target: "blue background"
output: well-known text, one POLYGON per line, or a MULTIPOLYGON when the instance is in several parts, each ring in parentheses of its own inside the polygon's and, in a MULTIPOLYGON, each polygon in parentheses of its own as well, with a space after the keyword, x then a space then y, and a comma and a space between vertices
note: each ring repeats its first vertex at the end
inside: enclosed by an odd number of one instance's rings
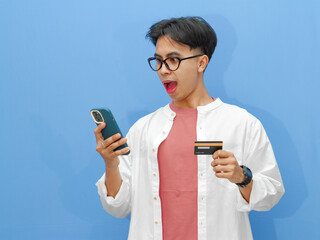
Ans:
POLYGON ((94 124, 88 111, 93 107, 108 107, 112 109, 124 134, 136 120, 166 104, 170 101, 156 74, 149 69, 146 59, 154 54, 154 46, 144 38, 150 25, 164 18, 192 15, 200 15, 212 25, 218 35, 218 45, 205 75, 205 83, 211 96, 220 97, 223 101, 243 107, 261 120, 273 145, 286 190, 285 196, 270 212, 250 212, 250 218, 255 239, 320 239, 319 178, 320 115, 318 99, 320 68, 320 2, 316 0, 292 1, 217 0, 197 1, 136 1, 32 0, 0 0, 0 179, 0 239, 127 239, 129 218, 117 219, 104 212, 94 184, 104 172, 104 162, 95 151, 94 124))

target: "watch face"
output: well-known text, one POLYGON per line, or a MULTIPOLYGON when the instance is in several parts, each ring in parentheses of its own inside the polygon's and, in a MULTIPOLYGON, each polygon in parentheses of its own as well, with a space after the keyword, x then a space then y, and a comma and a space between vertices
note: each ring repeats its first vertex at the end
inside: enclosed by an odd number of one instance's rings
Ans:
POLYGON ((248 168, 246 168, 246 171, 249 176, 252 177, 252 173, 250 169, 248 168))

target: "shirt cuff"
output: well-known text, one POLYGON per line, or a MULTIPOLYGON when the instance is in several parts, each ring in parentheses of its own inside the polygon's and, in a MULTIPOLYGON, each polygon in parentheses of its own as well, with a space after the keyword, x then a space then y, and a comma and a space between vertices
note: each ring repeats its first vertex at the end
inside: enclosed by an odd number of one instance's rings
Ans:
POLYGON ((106 187, 105 184, 105 172, 102 177, 97 181, 96 185, 98 189, 98 194, 100 195, 101 199, 105 201, 108 205, 110 205, 114 207, 118 207, 123 204, 124 201, 126 201, 128 191, 126 191, 126 183, 125 185, 123 180, 120 187, 120 188, 117 194, 114 199, 112 196, 108 196, 108 192, 106 187))

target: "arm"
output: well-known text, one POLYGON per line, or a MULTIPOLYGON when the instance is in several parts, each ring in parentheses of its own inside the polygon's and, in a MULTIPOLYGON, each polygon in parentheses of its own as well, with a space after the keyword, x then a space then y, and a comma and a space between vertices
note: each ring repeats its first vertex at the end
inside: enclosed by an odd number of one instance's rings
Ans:
POLYGON ((101 131, 105 126, 104 122, 96 128, 94 132, 96 136, 97 145, 96 149, 100 154, 104 160, 105 164, 105 174, 101 178, 96 184, 101 201, 104 208, 107 212, 116 217, 125 217, 129 214, 130 210, 130 201, 131 175, 130 158, 127 156, 119 156, 129 151, 129 148, 124 148, 118 151, 114 151, 117 147, 122 145, 127 142, 127 139, 125 138, 120 139, 120 134, 116 134, 109 138, 104 140, 102 136, 101 131))
POLYGON ((248 204, 250 200, 251 191, 252 191, 253 182, 251 179, 251 181, 246 187, 242 188, 239 187, 240 192, 242 196, 246 201, 248 204))
MULTIPOLYGON (((243 165, 244 165, 250 168, 253 174, 253 180, 244 188, 239 188, 238 201, 238 205, 237 207, 239 211, 248 211, 252 210, 261 211, 268 211, 278 202, 284 193, 284 189, 281 177, 273 152, 272 147, 261 123, 256 119, 253 120, 248 128, 249 132, 246 141, 245 146, 243 165)), ((218 178, 226 178, 233 183, 239 183, 243 181, 244 177, 243 172, 233 154, 226 151, 220 150, 215 152, 213 156, 214 160, 211 164, 215 173, 218 178)))
POLYGON ((241 200, 241 193, 238 197, 238 211, 248 211, 252 210, 261 211, 268 211, 278 202, 284 193, 284 188, 280 173, 273 151, 271 144, 263 127, 259 120, 254 119, 247 128, 249 131, 246 141, 242 164, 249 167, 251 169, 253 176, 252 187, 249 204, 241 200))
POLYGON ((111 196, 114 198, 116 197, 117 193, 118 193, 122 183, 122 179, 120 173, 119 168, 118 166, 114 168, 110 168, 106 166, 105 169, 105 185, 108 193, 107 196, 111 196))
MULTIPOLYGON (((225 178, 229 180, 231 182, 236 184, 237 183, 241 183, 244 181, 245 177, 243 173, 243 170, 239 165, 233 153, 223 150, 217 150, 213 155, 213 159, 214 159, 211 164, 215 173, 216 177, 221 178, 225 178)), ((251 179, 251 181, 247 186, 243 188, 239 187, 240 192, 242 196, 246 201, 249 204, 252 187, 253 183, 251 179)))
POLYGON ((124 138, 120 139, 121 135, 118 133, 105 140, 103 138, 101 131, 106 125, 105 123, 101 123, 94 131, 95 135, 97 144, 96 151, 100 153, 105 162, 105 172, 106 170, 105 179, 105 184, 108 191, 108 196, 112 196, 114 199, 117 194, 120 188, 122 180, 119 170, 119 166, 118 168, 120 162, 118 156, 126 153, 129 151, 129 147, 116 151, 113 150, 126 143, 128 139, 124 138))

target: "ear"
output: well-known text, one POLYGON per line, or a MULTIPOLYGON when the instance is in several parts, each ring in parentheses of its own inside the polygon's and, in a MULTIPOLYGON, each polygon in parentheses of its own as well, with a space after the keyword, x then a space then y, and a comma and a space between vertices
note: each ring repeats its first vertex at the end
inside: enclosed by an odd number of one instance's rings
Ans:
POLYGON ((204 71, 206 68, 208 64, 209 60, 208 56, 206 55, 201 56, 199 59, 198 70, 199 74, 200 72, 204 72, 204 71))

